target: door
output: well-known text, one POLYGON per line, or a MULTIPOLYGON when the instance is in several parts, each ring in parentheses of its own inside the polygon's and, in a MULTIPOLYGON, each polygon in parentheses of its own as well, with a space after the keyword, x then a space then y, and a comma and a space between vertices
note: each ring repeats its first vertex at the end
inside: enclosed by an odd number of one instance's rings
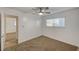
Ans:
POLYGON ((4 46, 5 44, 4 48, 5 50, 17 45, 18 43, 18 18, 19 17, 15 16, 6 15, 5 18, 5 42, 4 46))

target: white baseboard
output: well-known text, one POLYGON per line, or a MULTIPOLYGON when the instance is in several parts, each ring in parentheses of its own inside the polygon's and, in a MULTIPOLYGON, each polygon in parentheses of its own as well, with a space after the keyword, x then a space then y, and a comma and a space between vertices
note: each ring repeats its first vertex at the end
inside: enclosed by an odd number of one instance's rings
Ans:
POLYGON ((26 41, 30 40, 37 37, 41 36, 41 33, 40 35, 34 36, 27 38, 26 37, 27 40, 24 39, 23 41, 22 39, 18 41, 19 44, 26 41))
MULTIPOLYGON (((79 47, 79 46, 68 42, 60 40, 57 41, 59 41, 69 44, 74 46, 79 47)), ((53 37, 48 35, 43 35, 49 38, 57 40, 56 38, 53 37)))

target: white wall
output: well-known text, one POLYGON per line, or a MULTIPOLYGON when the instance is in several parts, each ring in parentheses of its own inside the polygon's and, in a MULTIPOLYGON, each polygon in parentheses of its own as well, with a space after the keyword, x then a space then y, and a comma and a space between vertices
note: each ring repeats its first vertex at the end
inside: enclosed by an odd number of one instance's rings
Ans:
POLYGON ((72 9, 74 10, 70 10, 58 13, 48 16, 42 17, 43 23, 42 21, 43 27, 42 25, 43 30, 42 28, 43 32, 43 35, 47 36, 51 38, 53 38, 57 40, 65 42, 76 46, 79 46, 79 9, 72 9), (45 20, 48 19, 56 18, 57 17, 65 17, 65 23, 66 23, 64 28, 60 28, 46 27, 45 23, 46 25, 45 20))
MULTIPOLYGON (((7 15, 11 15, 18 16, 19 17, 18 22, 18 29, 19 27, 18 32, 19 30, 18 36, 19 34, 18 39, 18 43, 21 43, 30 39, 41 35, 41 30, 40 32, 41 27, 40 22, 41 20, 39 16, 30 14, 26 14, 19 11, 7 8, 0 8, 0 12, 2 16, 1 19, 1 35, 4 36, 5 36, 5 32, 4 34, 5 30, 4 26, 5 22, 4 16, 7 15)), ((1 40, 1 45, 2 49, 1 47, 2 51, 4 47, 5 37, 2 37, 1 40)))
POLYGON ((39 16, 32 15, 28 14, 28 15, 23 16, 23 20, 20 21, 20 27, 21 25, 20 29, 20 33, 19 36, 20 36, 19 40, 20 38, 19 42, 21 42, 26 41, 35 37, 37 37, 41 35, 41 30, 40 32, 41 28, 41 23, 40 25, 41 20, 39 16))

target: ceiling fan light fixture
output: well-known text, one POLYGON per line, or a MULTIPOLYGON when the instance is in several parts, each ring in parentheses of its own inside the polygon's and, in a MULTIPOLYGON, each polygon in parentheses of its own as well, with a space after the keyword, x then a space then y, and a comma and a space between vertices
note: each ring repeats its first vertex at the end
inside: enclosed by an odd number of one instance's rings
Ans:
POLYGON ((41 16, 43 15, 47 15, 50 14, 49 8, 47 7, 37 7, 33 9, 35 12, 37 14, 41 16))
POLYGON ((43 13, 41 12, 39 12, 38 15, 43 15, 43 13))

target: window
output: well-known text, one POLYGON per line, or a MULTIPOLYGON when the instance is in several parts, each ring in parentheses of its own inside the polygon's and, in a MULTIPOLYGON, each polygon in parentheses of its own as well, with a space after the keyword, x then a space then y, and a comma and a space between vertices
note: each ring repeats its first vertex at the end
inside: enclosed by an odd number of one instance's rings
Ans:
POLYGON ((64 27, 65 19, 66 18, 53 18, 55 19, 50 19, 46 20, 46 26, 50 27, 54 26, 52 27, 64 27))

